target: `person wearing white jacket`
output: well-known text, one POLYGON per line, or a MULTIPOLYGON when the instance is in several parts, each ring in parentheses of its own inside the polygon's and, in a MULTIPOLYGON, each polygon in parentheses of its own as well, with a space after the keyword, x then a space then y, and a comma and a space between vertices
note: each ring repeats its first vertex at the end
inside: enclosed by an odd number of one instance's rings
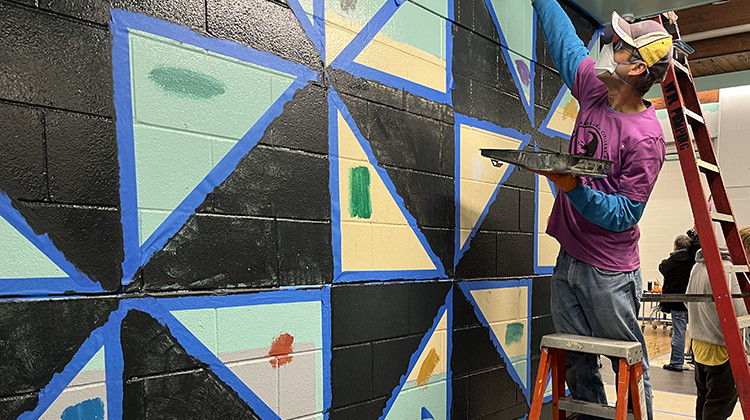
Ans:
MULTIPOLYGON (((715 303, 711 302, 691 302, 687 304, 690 323, 695 367, 695 381, 697 390, 696 407, 696 420, 722 420, 731 416, 738 399, 724 338, 715 303)), ((702 252, 700 249, 696 255, 696 263, 692 269, 686 294, 713 294, 702 252)), ((741 293, 737 278, 733 272, 726 276, 731 294, 741 293)), ((739 230, 746 253, 750 254, 750 226, 739 230)), ((733 304, 737 317, 749 314, 741 298, 734 298, 733 304)), ((725 266, 731 264, 730 256, 726 249, 720 249, 725 266)))

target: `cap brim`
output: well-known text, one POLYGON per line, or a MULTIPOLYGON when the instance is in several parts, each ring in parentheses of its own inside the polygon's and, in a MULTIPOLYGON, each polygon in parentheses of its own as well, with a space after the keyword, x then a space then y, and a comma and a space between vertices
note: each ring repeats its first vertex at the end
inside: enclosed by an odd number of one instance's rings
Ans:
POLYGON ((635 42, 631 34, 630 24, 626 21, 615 11, 613 11, 611 24, 614 31, 624 42, 631 46, 635 46, 635 42))

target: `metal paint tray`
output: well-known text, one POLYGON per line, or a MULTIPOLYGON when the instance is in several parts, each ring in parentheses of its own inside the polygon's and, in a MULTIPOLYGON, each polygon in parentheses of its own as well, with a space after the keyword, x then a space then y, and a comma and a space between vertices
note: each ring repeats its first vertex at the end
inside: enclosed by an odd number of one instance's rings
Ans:
POLYGON ((611 161, 576 155, 563 154, 548 152, 538 152, 522 151, 511 149, 481 149, 481 155, 490 159, 495 167, 503 166, 503 162, 516 165, 516 166, 536 171, 541 171, 590 177, 603 178, 607 176, 611 169, 612 162, 611 161))

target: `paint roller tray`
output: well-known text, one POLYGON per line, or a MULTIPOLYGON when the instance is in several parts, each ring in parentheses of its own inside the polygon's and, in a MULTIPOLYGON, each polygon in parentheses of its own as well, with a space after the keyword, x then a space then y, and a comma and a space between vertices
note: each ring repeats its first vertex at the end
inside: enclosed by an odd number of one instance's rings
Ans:
POLYGON ((481 149, 481 155, 490 159, 493 165, 499 167, 506 163, 513 164, 517 166, 535 171, 539 171, 590 177, 602 178, 607 176, 611 169, 612 162, 611 161, 576 155, 572 155, 547 152, 538 152, 522 151, 511 149, 481 149))

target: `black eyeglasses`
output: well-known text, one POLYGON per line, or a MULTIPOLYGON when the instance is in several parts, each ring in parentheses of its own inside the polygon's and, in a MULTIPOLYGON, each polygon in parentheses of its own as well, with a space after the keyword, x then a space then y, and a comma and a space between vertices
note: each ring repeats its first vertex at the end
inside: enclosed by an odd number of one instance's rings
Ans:
MULTIPOLYGON (((626 45, 627 45, 621 38, 617 37, 614 41, 613 44, 613 49, 615 52, 620 50, 621 49, 626 45)), ((631 52, 630 50, 632 56, 638 60, 642 60, 642 59, 636 48, 632 48, 631 52)))

